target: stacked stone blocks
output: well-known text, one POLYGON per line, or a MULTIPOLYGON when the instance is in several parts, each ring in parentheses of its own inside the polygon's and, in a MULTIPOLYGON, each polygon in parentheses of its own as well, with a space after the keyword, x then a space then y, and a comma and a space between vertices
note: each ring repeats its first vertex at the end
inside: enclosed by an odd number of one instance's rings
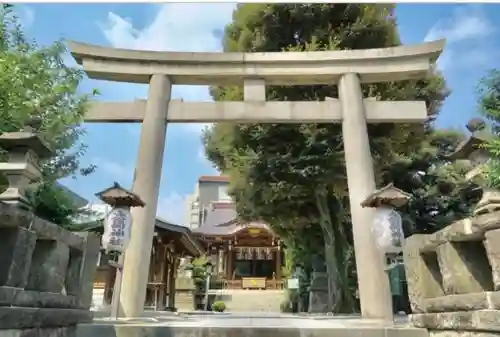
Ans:
POLYGON ((411 322, 415 327, 428 329, 431 335, 458 336, 500 336, 500 212, 498 211, 458 221, 435 233, 414 235, 408 238, 404 252, 404 258, 407 277, 409 295, 412 309, 411 322))
POLYGON ((100 241, 98 237, 88 233, 76 234, 35 216, 28 210, 6 203, 0 203, 0 329, 23 329, 73 326, 79 323, 92 321, 90 309, 93 283, 97 262, 100 241))

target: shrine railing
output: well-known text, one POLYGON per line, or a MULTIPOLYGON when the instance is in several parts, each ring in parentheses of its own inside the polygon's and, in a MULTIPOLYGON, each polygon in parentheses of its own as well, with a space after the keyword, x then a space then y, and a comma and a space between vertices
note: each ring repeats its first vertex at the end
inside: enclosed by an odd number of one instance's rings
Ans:
POLYGON ((242 280, 224 280, 223 283, 223 289, 242 289, 242 280))
POLYGON ((277 290, 283 290, 284 288, 284 281, 282 280, 266 280, 266 289, 277 290))

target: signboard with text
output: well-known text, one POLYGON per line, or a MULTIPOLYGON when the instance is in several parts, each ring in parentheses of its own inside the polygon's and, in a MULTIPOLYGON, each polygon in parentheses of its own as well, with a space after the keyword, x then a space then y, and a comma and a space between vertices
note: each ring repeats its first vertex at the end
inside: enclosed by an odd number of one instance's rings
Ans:
POLYGON ((299 289, 299 279, 297 278, 291 278, 287 280, 287 288, 290 289, 299 289))
POLYGON ((124 252, 128 243, 130 235, 131 220, 131 214, 129 208, 114 208, 109 212, 104 221, 104 233, 102 237, 102 242, 103 248, 107 251, 113 251, 124 252))

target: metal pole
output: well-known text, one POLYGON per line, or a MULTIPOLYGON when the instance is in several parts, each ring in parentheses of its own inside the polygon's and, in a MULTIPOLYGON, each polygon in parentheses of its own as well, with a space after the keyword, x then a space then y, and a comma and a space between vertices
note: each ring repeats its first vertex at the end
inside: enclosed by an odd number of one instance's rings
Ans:
POLYGON ((113 293, 111 306, 110 317, 115 319, 119 319, 120 299, 121 288, 122 284, 123 266, 124 257, 125 253, 124 252, 119 255, 117 263, 110 263, 110 265, 116 269, 116 275, 113 289, 113 293))

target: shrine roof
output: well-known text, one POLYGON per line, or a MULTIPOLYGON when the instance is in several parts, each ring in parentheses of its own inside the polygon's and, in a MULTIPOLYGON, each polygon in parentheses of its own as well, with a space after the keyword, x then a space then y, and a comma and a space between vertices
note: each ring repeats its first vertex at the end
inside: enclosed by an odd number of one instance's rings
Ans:
POLYGON ((163 230, 169 233, 175 233, 179 234, 181 242, 186 252, 195 257, 200 256, 204 254, 204 250, 202 247, 193 235, 192 231, 188 228, 183 226, 173 224, 167 221, 157 217, 155 225, 155 229, 163 230))
POLYGON ((273 232, 268 225, 262 222, 257 221, 245 222, 239 222, 237 219, 237 214, 234 206, 232 207, 215 208, 208 213, 205 221, 201 227, 191 230, 194 234, 210 236, 217 236, 232 235, 244 228, 261 228, 273 232))

